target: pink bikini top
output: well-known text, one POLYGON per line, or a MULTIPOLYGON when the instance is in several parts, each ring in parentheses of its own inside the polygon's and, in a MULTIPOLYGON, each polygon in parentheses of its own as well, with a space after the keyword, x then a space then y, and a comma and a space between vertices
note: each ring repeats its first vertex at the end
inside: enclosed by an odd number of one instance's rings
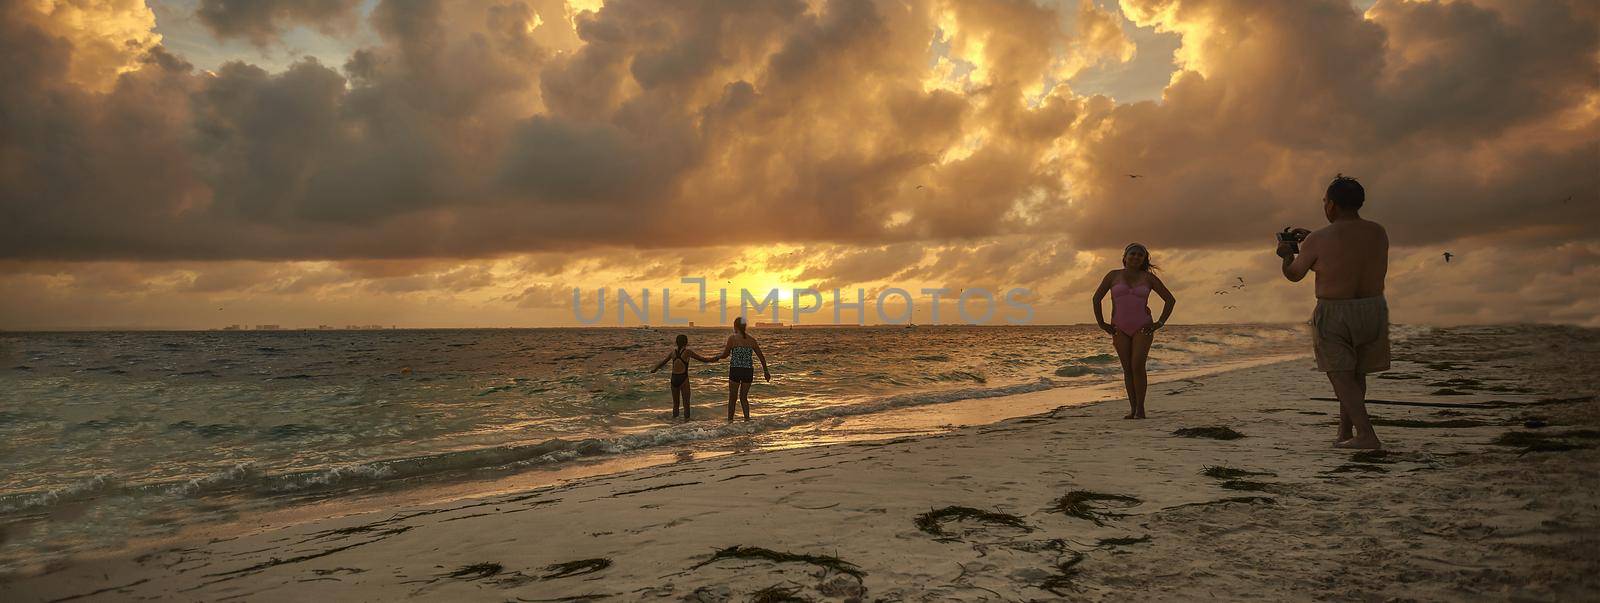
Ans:
POLYGON ((1113 302, 1113 312, 1117 307, 1144 308, 1148 315, 1147 301, 1151 289, 1148 284, 1141 284, 1132 288, 1120 280, 1114 284, 1110 290, 1113 302))

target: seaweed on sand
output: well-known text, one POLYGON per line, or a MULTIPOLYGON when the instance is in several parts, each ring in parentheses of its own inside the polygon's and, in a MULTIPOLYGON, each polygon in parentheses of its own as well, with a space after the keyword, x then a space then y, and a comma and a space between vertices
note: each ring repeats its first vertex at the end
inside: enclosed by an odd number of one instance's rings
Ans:
POLYGON ((1558 398, 1546 398, 1534 402, 1523 404, 1525 406, 1539 406, 1555 404, 1564 404, 1588 402, 1594 400, 1596 396, 1579 396, 1581 397, 1558 398))
POLYGON ((1271 476, 1276 474, 1268 472, 1251 471, 1223 466, 1205 466, 1201 474, 1210 477, 1218 479, 1235 479, 1243 477, 1260 475, 1271 476))
POLYGON ((1367 464, 1352 463, 1345 464, 1325 472, 1326 473, 1350 473, 1355 472, 1378 473, 1385 473, 1389 470, 1377 465, 1367 464))
POLYGON ((1274 497, 1258 496, 1244 496, 1242 497, 1233 497, 1217 500, 1182 504, 1163 508, 1161 511, 1168 511, 1176 509, 1194 506, 1206 506, 1218 504, 1238 503, 1253 504, 1273 504, 1277 501, 1274 497))
POLYGON ((809 603, 809 600, 799 596, 800 587, 794 587, 786 588, 781 585, 772 585, 752 593, 750 603, 809 603))
POLYGON ((1448 380, 1431 382, 1426 385, 1436 387, 1452 387, 1475 388, 1484 385, 1479 379, 1463 378, 1453 378, 1448 380))
POLYGON ((1048 577, 1037 587, 1058 596, 1067 596, 1060 589, 1075 587, 1073 579, 1079 571, 1075 567, 1086 559, 1086 555, 1076 551, 1069 551, 1071 557, 1066 561, 1058 563, 1056 569, 1058 574, 1048 577))
POLYGON ((607 558, 591 558, 547 565, 544 569, 548 573, 540 577, 540 580, 551 580, 599 572, 611 566, 614 562, 607 558))
POLYGON ((1112 546, 1122 546, 1150 542, 1153 538, 1148 535, 1140 537, 1128 537, 1106 538, 1099 539, 1095 545, 1099 547, 1112 546))
POLYGON ((1378 449, 1376 450, 1365 450, 1354 453, 1350 459, 1353 463, 1374 463, 1391 464, 1396 462, 1392 457, 1396 455, 1386 450, 1378 449))
POLYGON ((1100 509, 1093 503, 1097 501, 1111 501, 1123 503, 1127 503, 1126 508, 1140 504, 1141 500, 1133 496, 1093 492, 1081 491, 1071 491, 1057 500, 1053 510, 1074 517, 1091 521, 1098 525, 1104 525, 1103 519, 1120 517, 1125 514, 1108 512, 1100 509))
POLYGON ((715 551, 711 558, 688 569, 693 570, 724 559, 739 559, 764 560, 776 563, 794 562, 805 563, 832 570, 860 579, 866 575, 854 564, 833 556, 788 553, 757 547, 735 545, 715 551))
POLYGON ((1590 445, 1572 442, 1573 439, 1600 439, 1600 430, 1576 430, 1561 433, 1512 431, 1502 434, 1489 443, 1494 445, 1523 448, 1522 454, 1533 452, 1558 452, 1590 448, 1590 445))
POLYGON ((1245 435, 1225 426, 1208 426, 1207 427, 1181 428, 1174 431, 1173 435, 1184 437, 1199 438, 1207 438, 1221 440, 1232 440, 1245 437, 1245 435))
POLYGON ((1392 419, 1372 417, 1370 422, 1376 426, 1381 426, 1407 428, 1467 428, 1488 426, 1492 423, 1471 419, 1452 419, 1440 421, 1429 421, 1410 419, 1392 419))
POLYGON ((1228 480, 1219 485, 1225 489, 1241 491, 1269 491, 1271 485, 1266 483, 1246 480, 1228 480))
POLYGON ((1421 379, 1422 377, 1417 375, 1401 373, 1383 373, 1377 376, 1378 379, 1399 380, 1410 380, 1421 379))
POLYGON ((914 522, 917 528, 926 533, 934 535, 944 535, 942 528, 942 523, 948 521, 956 521, 973 520, 1019 528, 1025 531, 1033 531, 1022 518, 1011 514, 987 511, 970 507, 956 506, 948 506, 941 509, 930 511, 917 516, 914 522))
POLYGON ((461 579, 478 579, 485 578, 499 574, 503 571, 503 567, 500 563, 485 562, 464 566, 454 571, 447 574, 446 577, 461 579))

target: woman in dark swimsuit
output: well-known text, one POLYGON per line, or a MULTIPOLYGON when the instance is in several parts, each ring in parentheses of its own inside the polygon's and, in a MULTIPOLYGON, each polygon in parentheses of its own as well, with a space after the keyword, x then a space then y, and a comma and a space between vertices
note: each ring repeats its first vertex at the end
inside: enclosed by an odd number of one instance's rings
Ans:
POLYGON ((669 362, 672 362, 671 389, 674 404, 673 413, 674 418, 679 417, 679 409, 680 397, 682 402, 684 421, 690 420, 690 401, 691 391, 686 357, 709 363, 712 360, 686 348, 688 341, 687 336, 681 334, 676 337, 674 350, 670 353, 651 370, 652 374, 657 372, 669 362))
POLYGON ((748 392, 753 379, 753 368, 752 355, 760 360, 765 380, 770 382, 770 375, 765 358, 756 340, 746 332, 746 323, 744 317, 737 317, 733 323, 735 334, 729 337, 723 351, 712 361, 731 356, 729 375, 729 395, 728 420, 733 421, 735 414, 735 401, 742 403, 744 417, 747 422, 750 418, 748 392))
POLYGON ((1155 267, 1150 262, 1148 249, 1143 244, 1133 243, 1124 248, 1123 269, 1110 271, 1103 279, 1093 297, 1093 311, 1099 327, 1113 337, 1113 343, 1124 371, 1124 380, 1130 403, 1130 412, 1125 419, 1145 419, 1145 396, 1148 384, 1146 363, 1156 330, 1163 328, 1175 305, 1175 299, 1162 282, 1152 271, 1155 267), (1147 302, 1150 292, 1156 292, 1165 302, 1160 320, 1153 320, 1147 302), (1104 320, 1102 302, 1108 291, 1113 299, 1113 316, 1111 324, 1104 320))

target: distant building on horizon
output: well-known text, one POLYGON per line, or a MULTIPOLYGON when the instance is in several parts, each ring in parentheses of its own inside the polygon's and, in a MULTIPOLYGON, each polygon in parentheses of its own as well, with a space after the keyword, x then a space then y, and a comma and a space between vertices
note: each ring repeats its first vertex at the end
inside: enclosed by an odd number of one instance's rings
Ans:
POLYGON ((222 330, 227 331, 237 331, 244 330, 240 324, 232 324, 223 328, 222 330))
POLYGON ((280 325, 274 324, 262 324, 258 325, 255 325, 254 330, 261 331, 276 331, 281 329, 280 325))

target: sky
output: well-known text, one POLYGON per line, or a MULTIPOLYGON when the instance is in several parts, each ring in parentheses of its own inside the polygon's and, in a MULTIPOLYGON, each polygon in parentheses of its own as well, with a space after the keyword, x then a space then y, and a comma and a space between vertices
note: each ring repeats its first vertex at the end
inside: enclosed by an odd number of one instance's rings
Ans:
MULTIPOLYGON (((1600 4, 1582 0, 1301 0, 605 0, 148 0, 0 0, 0 302, 0 329, 215 328, 231 324, 517 327, 574 325, 573 289, 590 315, 604 289, 614 324, 616 290, 651 291, 651 316, 625 315, 624 323, 661 322, 661 290, 671 289, 672 316, 714 324, 717 312, 699 313, 697 276, 715 289, 814 289, 871 302, 893 287, 912 292, 915 322, 932 322, 927 289, 1025 291, 1035 324, 1091 322, 1090 295, 1129 241, 1145 243, 1178 302, 1172 323, 1301 322, 1314 304, 1311 282, 1284 282, 1272 247, 1279 228, 1322 225, 1321 194, 1335 173, 1358 177, 1368 192, 1363 215, 1386 225, 1393 244, 1387 294, 1395 322, 1417 324, 1540 322, 1600 325, 1600 4)), ((801 323, 833 322, 831 303, 801 323)), ((792 293, 783 293, 780 320, 791 323, 792 293)), ((941 322, 957 316, 947 293, 941 322)))

